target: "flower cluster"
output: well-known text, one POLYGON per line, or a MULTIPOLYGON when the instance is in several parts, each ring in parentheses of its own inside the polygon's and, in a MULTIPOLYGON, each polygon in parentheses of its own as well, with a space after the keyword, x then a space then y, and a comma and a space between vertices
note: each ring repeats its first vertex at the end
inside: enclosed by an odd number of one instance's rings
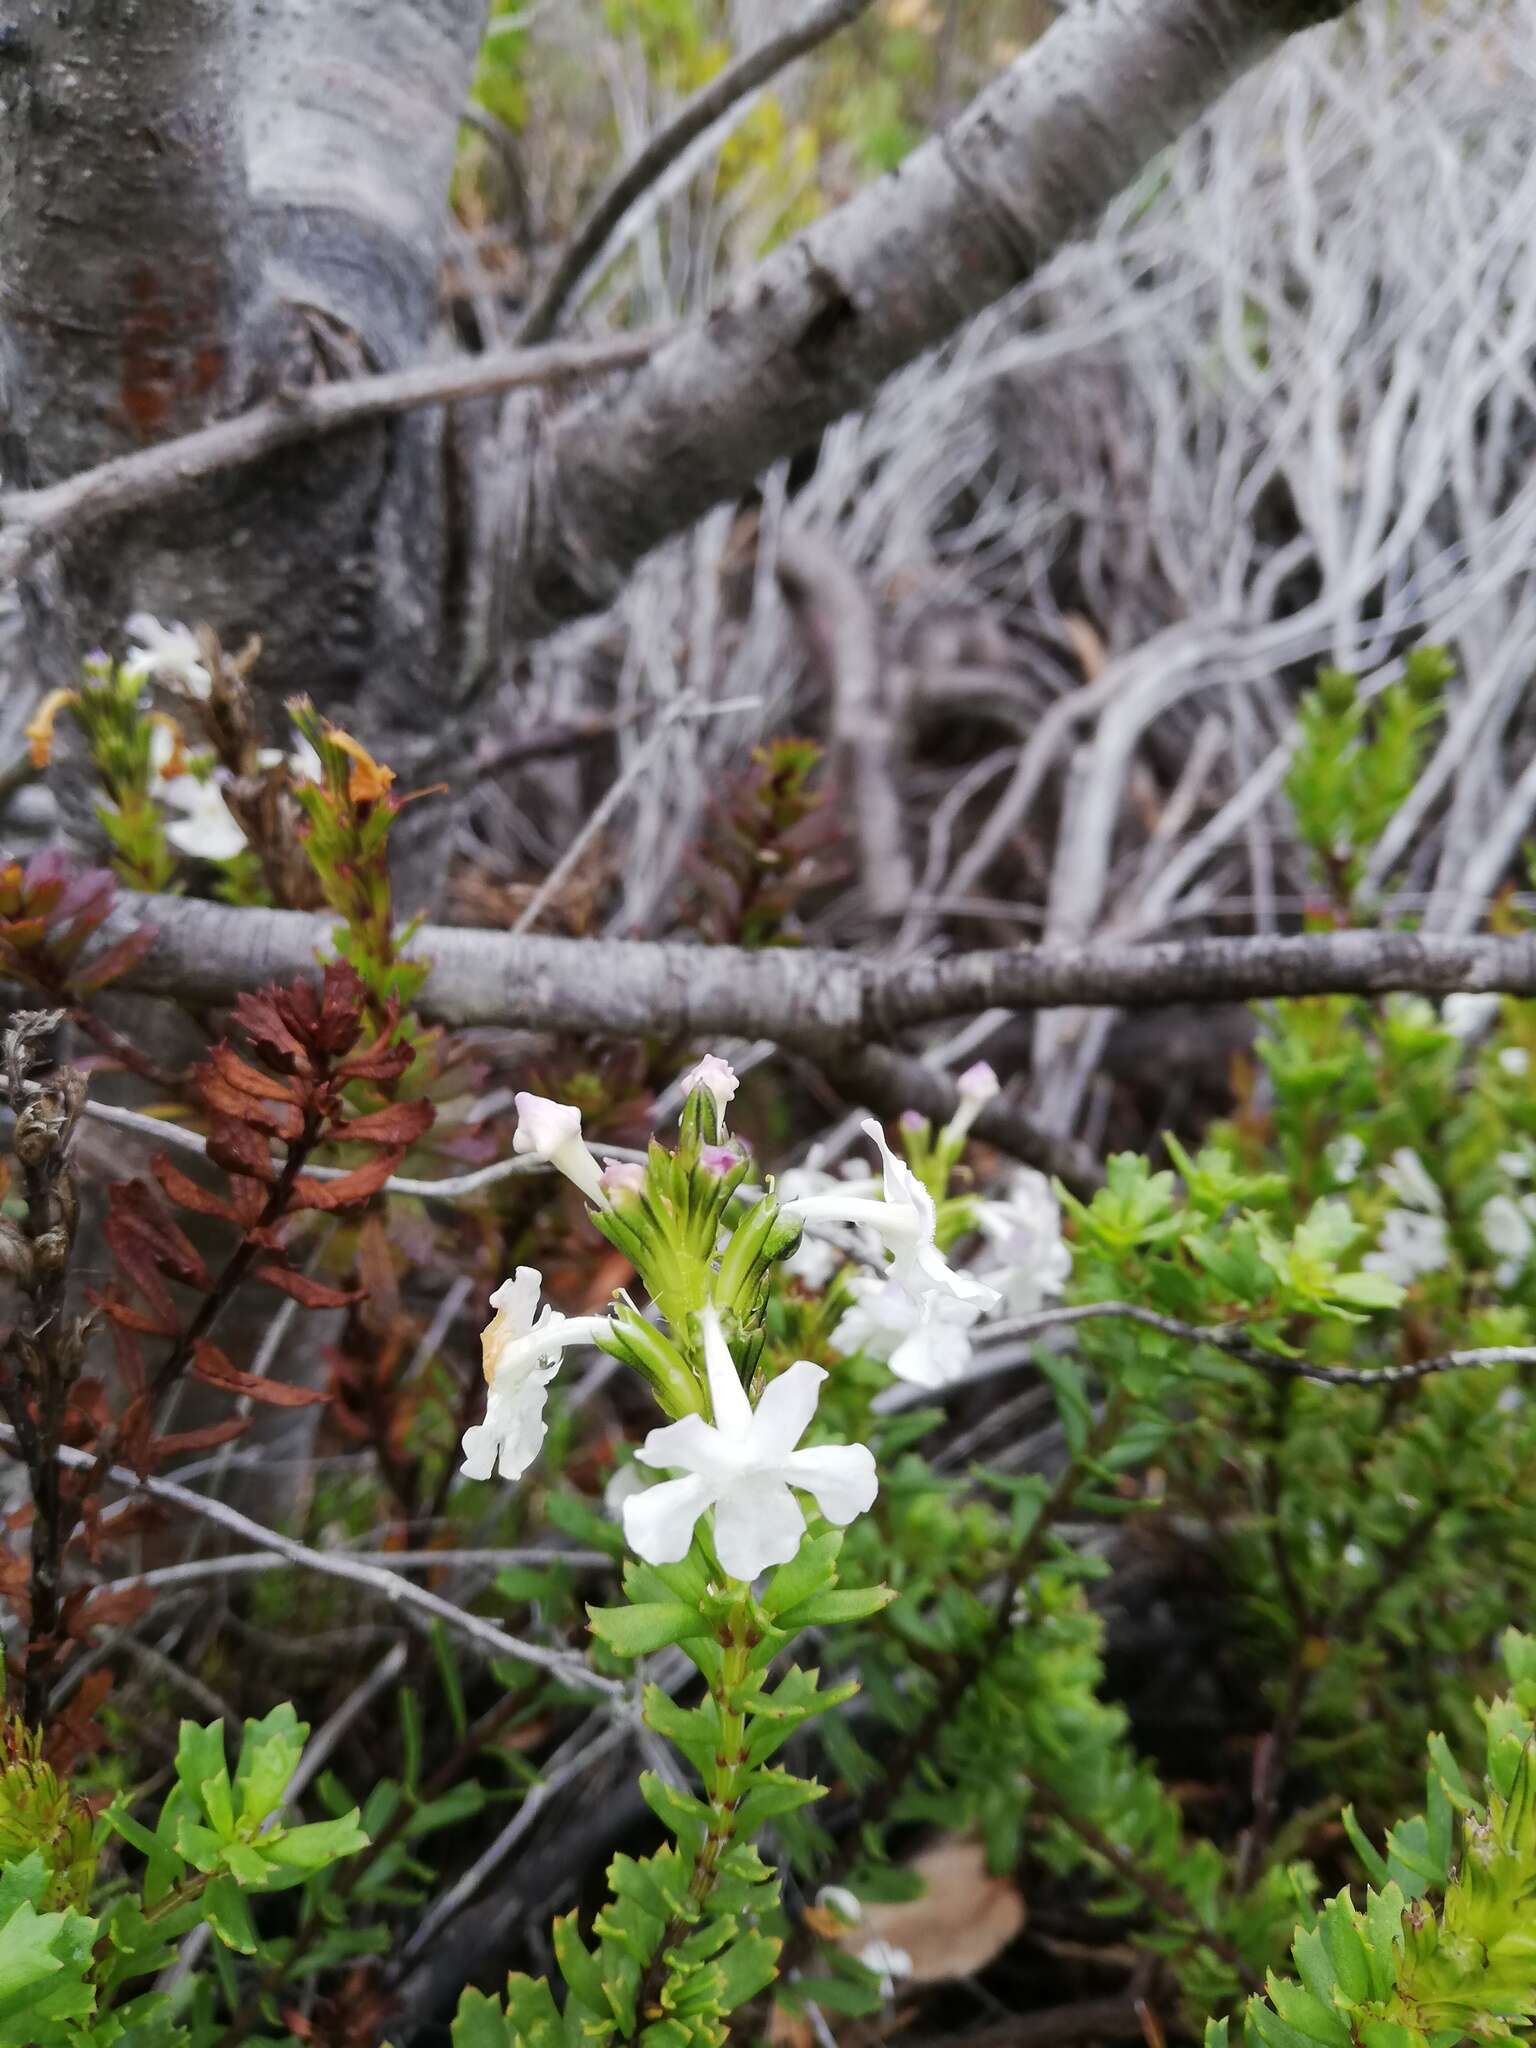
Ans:
MULTIPOLYGON (((462 1439, 467 1476, 521 1478, 545 1441, 545 1395, 568 1347, 588 1343, 638 1366, 669 1416, 635 1451, 638 1465, 674 1476, 647 1488, 631 1475, 616 1500, 631 1549, 653 1566, 685 1558, 706 1516, 715 1557, 729 1577, 748 1581, 796 1555, 807 1525, 798 1495, 808 1495, 826 1521, 841 1527, 871 1506, 877 1485, 873 1456, 862 1444, 806 1445, 827 1373, 810 1359, 796 1359, 749 1393, 762 1374, 737 1362, 758 1360, 766 1268, 776 1260, 806 1282, 831 1279, 847 1253, 872 1246, 881 1270, 848 1279, 831 1345, 887 1362, 896 1377, 933 1388, 963 1377, 970 1364, 973 1325, 1000 1306, 1025 1314, 1065 1284, 1070 1264, 1055 1199, 1043 1177, 1020 1169, 997 1197, 966 1206, 965 1225, 980 1239, 989 1270, 981 1275, 953 1265, 940 1246, 940 1207, 915 1166, 898 1157, 873 1118, 861 1126, 880 1158, 880 1178, 837 1179, 814 1168, 788 1174, 730 1227, 725 1216, 740 1190, 748 1161, 725 1127, 739 1081, 726 1061, 707 1053, 681 1080, 685 1099, 678 1152, 601 1166, 585 1140, 578 1108, 525 1092, 518 1094, 514 1153, 560 1172, 584 1194, 600 1227, 631 1256, 659 1311, 647 1319, 624 1297, 613 1313, 570 1318, 538 1305, 542 1276, 524 1266, 490 1298, 496 1313, 483 1338, 488 1411, 462 1439)), ((998 1088, 989 1067, 962 1076, 960 1109, 939 1138, 939 1156, 956 1159, 975 1117, 998 1088)))

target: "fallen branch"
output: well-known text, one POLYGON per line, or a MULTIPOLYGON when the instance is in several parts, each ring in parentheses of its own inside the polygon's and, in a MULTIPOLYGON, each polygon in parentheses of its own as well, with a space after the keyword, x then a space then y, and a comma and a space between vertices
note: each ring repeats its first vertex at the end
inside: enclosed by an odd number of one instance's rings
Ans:
MULTIPOLYGON (((433 1020, 458 1028, 490 1025, 635 1037, 663 1030, 679 1035, 766 1037, 825 1060, 889 1042, 906 1029, 989 1009, 1148 1008, 1331 994, 1494 992, 1536 995, 1536 934, 1504 936, 1356 932, 1011 949, 925 960, 888 960, 828 950, 747 950, 671 941, 584 940, 428 926, 416 933, 407 953, 433 963, 420 1006, 433 1020)), ((157 943, 115 986, 200 1003, 227 1002, 240 992, 314 972, 317 954, 329 945, 334 921, 326 916, 270 909, 241 909, 161 895, 127 898, 102 928, 103 945, 144 921, 157 928, 157 943)))
POLYGON ((597 263, 627 213, 700 136, 742 99, 867 11, 873 0, 824 0, 807 17, 734 60, 688 100, 669 123, 655 133, 600 194, 565 246, 552 277, 519 330, 518 343, 526 348, 543 342, 555 332, 565 308, 587 272, 597 263))

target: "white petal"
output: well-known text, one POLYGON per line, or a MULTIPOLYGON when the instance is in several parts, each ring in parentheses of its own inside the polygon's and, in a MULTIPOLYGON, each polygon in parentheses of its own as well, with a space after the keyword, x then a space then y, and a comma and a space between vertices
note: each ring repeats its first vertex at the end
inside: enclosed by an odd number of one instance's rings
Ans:
POLYGON ((745 1442, 752 1429, 752 1409, 727 1345, 718 1316, 711 1308, 700 1316, 713 1419, 716 1427, 727 1439, 745 1442))
POLYGON ((820 1387, 829 1375, 821 1368, 805 1359, 792 1364, 765 1387, 752 1416, 750 1454, 754 1465, 776 1465, 792 1452, 815 1414, 820 1387))
POLYGON ((750 1581, 771 1566, 786 1563, 796 1555, 805 1529, 803 1512, 782 1480, 774 1477, 756 1475, 738 1481, 715 1505, 715 1550, 722 1568, 733 1578, 750 1581))
POLYGON ((670 1424, 652 1429, 634 1454, 638 1460, 654 1469, 690 1471, 712 1478, 732 1476, 739 1469, 740 1459, 731 1456, 721 1434, 696 1414, 670 1424))
POLYGON ((581 1115, 579 1109, 522 1091, 516 1094, 515 1101, 519 1119, 513 1142, 514 1152, 521 1155, 531 1153, 548 1160, 566 1140, 581 1137, 581 1115))
POLYGON ((879 1486, 873 1453, 863 1444, 814 1447, 793 1452, 780 1469, 791 1485, 811 1493, 825 1519, 843 1527, 873 1505, 879 1486))
POLYGON ((464 1432, 461 1446, 464 1454, 463 1475, 478 1481, 485 1481, 491 1479, 500 1445, 500 1438, 485 1424, 472 1426, 464 1432))
POLYGON ((876 1146, 882 1158, 885 1199, 888 1204, 913 1210, 920 1235, 931 1241, 936 1225, 935 1205, 927 1190, 910 1168, 893 1153, 877 1120, 870 1118, 862 1121, 861 1128, 876 1146))
POLYGON ((933 1390, 952 1384, 963 1378, 971 1362, 973 1348, 964 1328, 931 1318, 901 1342, 890 1355, 890 1368, 895 1377, 933 1390))
POLYGON ((659 1565, 678 1562, 687 1555, 697 1519, 713 1498, 709 1482, 696 1474, 655 1485, 623 1501, 622 1514, 625 1537, 631 1548, 646 1562, 659 1565))

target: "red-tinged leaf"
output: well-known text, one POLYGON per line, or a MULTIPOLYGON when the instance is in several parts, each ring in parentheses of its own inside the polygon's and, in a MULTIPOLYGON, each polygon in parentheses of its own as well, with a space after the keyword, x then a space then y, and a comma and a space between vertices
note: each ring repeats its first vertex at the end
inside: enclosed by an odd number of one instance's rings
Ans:
POLYGON ((263 1129, 287 1140, 295 1139, 303 1133, 304 1123, 301 1111, 292 1103, 269 1103, 244 1093, 232 1086, 210 1065, 206 1063, 196 1068, 194 1077, 201 1099, 211 1111, 249 1126, 263 1129))
POLYGON ((84 1642, 94 1628, 127 1626, 140 1618, 152 1604, 153 1594, 150 1588, 139 1585, 120 1588, 107 1587, 96 1590, 84 1598, 72 1593, 66 1600, 62 1619, 64 1633, 84 1642))
POLYGON ((436 1113, 432 1104, 424 1099, 412 1102, 392 1104, 383 1109, 358 1116, 331 1134, 348 1142, 362 1142, 403 1147, 420 1138, 433 1124, 436 1113))
POLYGON ((85 1499, 80 1524, 71 1540, 71 1545, 83 1548, 93 1566, 99 1566, 103 1541, 117 1544, 136 1538, 161 1532, 167 1525, 168 1517, 165 1509, 153 1500, 137 1500, 115 1504, 109 1519, 103 1524, 102 1501, 97 1493, 85 1499))
MULTIPOLYGON (((150 1454, 157 1464, 171 1457, 203 1451, 225 1444, 244 1434, 250 1426, 250 1418, 236 1416, 222 1422, 187 1431, 154 1438, 150 1445, 150 1454)), ((117 1518, 113 1517, 112 1534, 117 1535, 117 1518)))
POLYGON ((152 947, 158 935, 157 927, 147 925, 139 927, 92 959, 85 968, 72 977, 73 990, 78 995, 89 995, 97 992, 138 963, 152 947))
POLYGON ((207 1189, 176 1167, 167 1154, 162 1152, 151 1156, 150 1167, 165 1194, 180 1207, 190 1211, 238 1225, 242 1220, 232 1203, 212 1190, 207 1189))
POLYGON ((243 1229, 251 1230, 266 1207, 267 1199, 266 1189, 260 1181, 240 1173, 230 1172, 230 1197, 243 1229))
POLYGON ((299 1104, 302 1100, 301 1092, 292 1080, 264 1073, 241 1058, 228 1043, 224 1042, 214 1047, 209 1056, 209 1063, 223 1081, 242 1094, 257 1098, 299 1104))
POLYGON ((124 1242, 132 1241, 145 1255, 152 1258, 158 1271, 202 1292, 210 1292, 214 1281, 199 1253, 145 1180, 114 1184, 109 1191, 109 1216, 107 1234, 111 1242, 114 1225, 124 1242))
POLYGON ((206 1340, 198 1344, 194 1354, 193 1371, 198 1378, 226 1392, 245 1397, 269 1406, 290 1408, 323 1404, 329 1397, 326 1391, 301 1387, 256 1376, 236 1368, 216 1346, 206 1340))
MULTIPOLYGON (((277 1172, 268 1144, 259 1132, 231 1117, 216 1116, 212 1123, 207 1142, 208 1156, 229 1172, 269 1185, 277 1179, 277 1172)), ((244 1203, 237 1201, 243 1219, 244 1203)), ((239 1191, 232 1186, 232 1195, 239 1191)))
POLYGON ((403 1155, 400 1151, 382 1152, 372 1160, 334 1180, 320 1181, 305 1175, 298 1176, 294 1184, 293 1207, 330 1211, 340 1210, 364 1201, 380 1191, 400 1163, 403 1155))
POLYGON ((398 1080, 414 1061, 415 1053, 409 1042, 395 1039, 399 1005, 392 999, 386 1012, 383 1028, 371 1043, 348 1058, 337 1070, 337 1077, 343 1080, 367 1080, 388 1083, 398 1080))
POLYGON ((356 1042, 361 1030, 365 1000, 364 985, 356 970, 344 963, 333 963, 326 966, 315 1042, 319 1049, 331 1056, 347 1053, 356 1042))
POLYGON ((119 1459, 142 1477, 150 1469, 149 1446, 152 1431, 152 1413, 147 1391, 136 1394, 121 1418, 117 1440, 119 1459))
POLYGON ((179 1334, 179 1321, 167 1297, 167 1307, 163 1316, 139 1311, 115 1293, 97 1297, 103 1311, 111 1321, 123 1329, 146 1335, 169 1338, 179 1334))
POLYGON ((50 1715, 44 1746, 44 1759, 63 1777, 70 1777, 82 1759, 104 1746, 108 1738, 97 1717, 112 1686, 114 1675, 110 1669, 103 1667, 89 1673, 62 1709, 50 1715))
POLYGON ((253 1269, 253 1279, 264 1282, 292 1297, 304 1307, 317 1310, 347 1307, 359 1298, 359 1290, 337 1288, 285 1267, 272 1264, 264 1264, 253 1269))
POLYGON ((284 1073, 297 1074, 308 1065, 304 1042, 294 1034, 280 1012, 275 999, 276 989, 262 992, 242 994, 236 1002, 234 1021, 264 1056, 267 1064, 284 1073))

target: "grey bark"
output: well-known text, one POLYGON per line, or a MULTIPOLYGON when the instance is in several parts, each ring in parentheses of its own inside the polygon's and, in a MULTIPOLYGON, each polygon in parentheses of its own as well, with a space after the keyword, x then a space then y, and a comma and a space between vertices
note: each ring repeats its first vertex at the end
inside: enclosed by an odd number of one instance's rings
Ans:
MULTIPOLYGON (((488 435, 485 418, 424 413, 292 450, 65 545, 30 586, 38 660, 47 681, 69 680, 79 655, 136 607, 213 624, 231 644, 252 629, 268 644, 261 680, 275 696, 303 686, 375 738, 433 733, 499 662, 499 635, 536 635, 609 601, 640 557, 872 395, 884 379, 1035 272, 1245 68, 1290 33, 1341 14, 1344 0, 1099 0, 1076 8, 897 172, 783 248, 639 374, 562 413, 523 403, 488 435)), ((8 268, 0 346, 8 362, 11 478, 44 486, 133 444, 112 414, 106 361, 136 265, 152 266, 178 336, 211 327, 221 348, 218 377, 136 431, 152 440, 294 387, 406 366, 428 352, 455 134, 485 10, 480 0, 23 0, 21 32, 0 53, 7 113, 0 139, 0 258, 8 268), (55 348, 29 336, 30 308, 57 300, 55 348)), ((176 360, 214 360, 191 344, 176 360)))
MULTIPOLYGON (((296 388, 420 362, 437 321, 439 256, 458 122, 483 24, 485 0, 27 0, 9 47, 0 51, 0 253, 7 271, 0 330, 6 373, 6 477, 37 488, 296 388)), ((378 725, 421 703, 444 668, 453 568, 444 513, 454 496, 443 415, 433 409, 287 453, 67 542, 28 585, 35 657, 48 682, 71 680, 84 649, 111 636, 131 609, 214 624, 229 644, 259 630, 268 648, 265 677, 275 694, 308 684, 337 709, 366 681, 383 696, 378 725)))
MULTIPOLYGON (((458 1027, 492 1025, 637 1037, 650 1032, 768 1037, 821 1057, 847 1056, 866 1045, 888 1044, 908 1029, 994 1008, 1095 1007, 1148 1008, 1334 993, 1494 991, 1536 995, 1536 933, 1508 937, 1368 932, 1008 949, 929 960, 891 960, 826 950, 747 950, 682 943, 550 938, 427 925, 409 949, 433 965, 420 1005, 435 1020, 458 1027)), ((207 1004, 275 979, 311 974, 332 928, 324 916, 137 895, 123 900, 106 927, 107 939, 146 921, 158 930, 157 943, 120 986, 207 1004)))
POLYGON ((1344 0, 1100 0, 1073 7, 946 130, 915 151, 900 168, 784 246, 638 374, 553 419, 538 450, 518 556, 507 566, 509 630, 532 636, 610 602, 645 553, 751 483, 772 461, 811 445, 830 423, 866 401, 887 378, 1027 279, 1082 230, 1239 75, 1291 33, 1344 13, 1344 0))

